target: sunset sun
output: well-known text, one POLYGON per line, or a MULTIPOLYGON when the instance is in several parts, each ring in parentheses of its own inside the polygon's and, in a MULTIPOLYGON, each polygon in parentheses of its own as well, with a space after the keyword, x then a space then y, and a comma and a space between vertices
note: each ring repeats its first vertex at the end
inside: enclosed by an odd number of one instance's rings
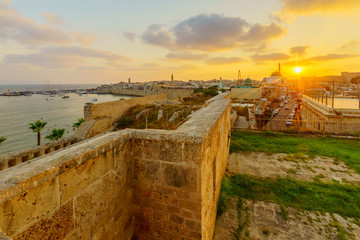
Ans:
POLYGON ((298 67, 298 66, 294 68, 294 72, 298 74, 301 72, 302 72, 303 68, 302 70, 302 67, 298 67))

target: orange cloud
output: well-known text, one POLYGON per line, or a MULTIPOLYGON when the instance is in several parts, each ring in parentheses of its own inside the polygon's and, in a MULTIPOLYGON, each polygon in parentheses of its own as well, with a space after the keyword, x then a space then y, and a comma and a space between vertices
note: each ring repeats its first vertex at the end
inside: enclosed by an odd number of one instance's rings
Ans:
POLYGON ((239 57, 228 57, 230 58, 224 57, 212 57, 214 58, 209 58, 206 62, 207 64, 214 65, 219 65, 232 64, 239 63, 244 61, 245 60, 239 57))
POLYGON ((282 53, 270 53, 272 54, 267 54, 259 55, 261 54, 252 55, 251 57, 257 64, 261 64, 265 62, 271 61, 275 61, 286 60, 290 58, 290 56, 286 54, 282 53))
POLYGON ((305 55, 308 48, 310 48, 310 46, 298 46, 290 48, 290 53, 295 55, 300 56, 305 55))
POLYGON ((355 8, 360 8, 360 0, 281 0, 284 4, 282 11, 285 12, 290 12, 300 14, 304 14, 304 15, 313 13, 322 12, 339 12, 347 10, 351 10, 355 8))
POLYGON ((170 53, 166 55, 167 58, 177 60, 199 60, 204 59, 208 57, 208 54, 199 54, 188 52, 178 52, 176 53, 170 53))
POLYGON ((48 47, 39 50, 39 52, 30 54, 12 54, 6 55, 2 63, 7 64, 21 64, 32 65, 37 66, 43 68, 51 68, 58 69, 79 66, 83 63, 88 59, 93 58, 104 60, 110 65, 119 62, 128 62, 133 60, 128 57, 122 55, 116 54, 106 51, 96 49, 80 47, 48 47))

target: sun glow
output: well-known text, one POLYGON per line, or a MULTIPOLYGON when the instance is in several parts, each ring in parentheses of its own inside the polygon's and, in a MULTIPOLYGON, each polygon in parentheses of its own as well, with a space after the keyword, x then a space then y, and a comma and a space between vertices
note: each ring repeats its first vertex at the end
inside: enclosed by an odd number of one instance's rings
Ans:
POLYGON ((298 67, 298 66, 294 68, 294 72, 298 74, 301 72, 302 72, 303 68, 302 70, 302 67, 298 67))

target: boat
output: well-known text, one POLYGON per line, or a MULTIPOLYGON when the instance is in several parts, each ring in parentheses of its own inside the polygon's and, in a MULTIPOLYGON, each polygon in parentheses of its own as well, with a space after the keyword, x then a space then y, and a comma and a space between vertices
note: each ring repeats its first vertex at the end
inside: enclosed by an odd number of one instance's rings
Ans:
POLYGON ((53 98, 49 98, 51 97, 47 98, 46 97, 46 101, 51 100, 53 100, 53 98))
POLYGON ((69 98, 69 96, 65 95, 61 97, 64 99, 69 98))
POLYGON ((91 101, 95 101, 93 102, 97 101, 97 98, 94 97, 91 101))

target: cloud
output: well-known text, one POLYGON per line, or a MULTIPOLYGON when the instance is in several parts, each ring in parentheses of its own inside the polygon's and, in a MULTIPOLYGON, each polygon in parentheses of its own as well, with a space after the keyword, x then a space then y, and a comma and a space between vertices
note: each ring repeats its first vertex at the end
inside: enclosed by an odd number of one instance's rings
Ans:
POLYGON ((157 24, 149 26, 147 30, 141 35, 142 40, 146 43, 160 46, 175 50, 186 49, 209 51, 216 51, 232 49, 243 45, 248 47, 250 46, 254 47, 265 44, 276 38, 278 38, 285 34, 287 30, 283 27, 273 23, 269 25, 258 24, 251 24, 239 17, 227 17, 217 14, 209 14, 211 15, 201 14, 194 17, 191 17, 179 23, 169 30, 164 29, 165 26, 157 24))
POLYGON ((42 48, 39 52, 30 54, 12 54, 6 55, 3 61, 4 64, 22 64, 38 66, 44 68, 66 68, 76 66, 78 66, 83 63, 88 59, 93 58, 104 60, 109 64, 120 62, 127 62, 132 60, 131 58, 106 51, 89 48, 79 47, 48 47, 46 48, 42 48))
POLYGON ((310 58, 309 59, 309 60, 318 61, 326 61, 337 60, 351 58, 359 57, 360 55, 343 54, 328 54, 326 55, 321 56, 317 56, 310 58))
POLYGON ((310 46, 298 46, 290 48, 290 53, 299 56, 305 55, 308 48, 310 48, 310 46))
POLYGON ((174 44, 169 32, 165 30, 162 30, 159 24, 153 24, 155 25, 150 25, 146 31, 142 34, 141 38, 147 43, 152 45, 156 45, 172 48, 174 44))
POLYGON ((84 62, 84 59, 79 56, 73 55, 52 55, 41 53, 35 53, 31 54, 12 54, 6 55, 3 61, 4 64, 21 64, 37 66, 43 68, 51 68, 58 69, 67 68, 75 66, 84 62))
POLYGON ((136 33, 130 32, 122 32, 122 36, 129 40, 130 41, 134 41, 137 35, 136 33))
POLYGON ((72 32, 71 35, 72 37, 78 41, 78 42, 83 44, 84 45, 91 45, 95 37, 94 35, 90 33, 86 33, 72 32))
POLYGON ((330 61, 348 59, 353 58, 360 57, 360 55, 348 54, 329 54, 325 55, 321 55, 303 59, 298 60, 294 61, 290 61, 284 62, 285 65, 294 66, 307 66, 316 64, 318 62, 330 61))
POLYGON ((155 68, 159 66, 157 63, 145 63, 144 62, 143 67, 148 68, 155 68))
POLYGON ((208 54, 197 54, 189 52, 178 52, 174 53, 170 53, 165 56, 169 59, 180 60, 199 60, 204 59, 208 57, 208 54))
POLYGON ((353 40, 350 40, 343 44, 340 48, 342 50, 347 49, 351 49, 357 46, 359 46, 360 42, 360 41, 355 40, 351 39, 353 40))
POLYGON ((242 62, 245 60, 239 57, 228 57, 230 58, 222 57, 212 57, 214 58, 209 58, 206 62, 207 64, 214 65, 219 65, 232 64, 242 62))
POLYGON ((360 0, 281 0, 284 5, 282 12, 290 12, 298 14, 302 14, 304 15, 314 13, 328 12, 332 13, 335 12, 339 12, 347 10, 351 10, 355 8, 360 8, 360 0))
MULTIPOLYGON (((77 33, 76 37, 73 33, 68 33, 58 28, 52 24, 39 24, 34 21, 30 18, 25 16, 16 10, 9 7, 10 3, 9 1, 0 1, 0 38, 18 41, 19 43, 27 45, 40 45, 44 44, 61 45, 70 45, 75 39, 81 43, 89 43, 89 34, 85 34, 77 33), (87 40, 83 39, 87 38, 87 40)), ((60 21, 59 17, 51 13, 41 13, 51 22, 60 21)))
POLYGON ((257 63, 261 63, 269 61, 273 61, 286 60, 290 58, 290 56, 286 54, 282 53, 273 53, 269 54, 265 54, 261 55, 257 54, 250 57, 257 63))
POLYGON ((63 24, 65 22, 62 18, 58 16, 54 13, 50 12, 42 12, 41 14, 49 23, 54 24, 63 24))

